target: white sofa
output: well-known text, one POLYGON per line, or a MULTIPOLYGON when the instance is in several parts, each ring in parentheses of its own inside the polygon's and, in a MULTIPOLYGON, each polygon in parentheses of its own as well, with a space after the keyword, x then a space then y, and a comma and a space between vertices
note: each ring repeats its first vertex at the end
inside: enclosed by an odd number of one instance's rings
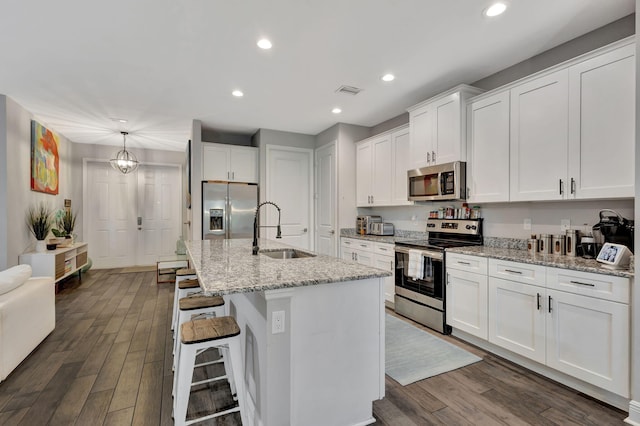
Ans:
POLYGON ((19 265, 0 272, 0 383, 55 329, 55 287, 53 278, 47 277, 31 277, 32 272, 30 265, 19 265))

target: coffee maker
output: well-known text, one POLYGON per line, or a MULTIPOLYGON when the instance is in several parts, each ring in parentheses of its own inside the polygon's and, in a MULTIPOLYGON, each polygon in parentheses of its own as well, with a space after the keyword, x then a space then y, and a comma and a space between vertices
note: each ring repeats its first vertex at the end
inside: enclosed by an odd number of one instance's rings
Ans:
POLYGON ((621 215, 614 211, 609 209, 604 209, 599 212, 600 221, 592 227, 595 237, 599 233, 604 240, 604 243, 612 243, 625 245, 627 247, 633 252, 634 248, 634 221, 622 217, 621 215))

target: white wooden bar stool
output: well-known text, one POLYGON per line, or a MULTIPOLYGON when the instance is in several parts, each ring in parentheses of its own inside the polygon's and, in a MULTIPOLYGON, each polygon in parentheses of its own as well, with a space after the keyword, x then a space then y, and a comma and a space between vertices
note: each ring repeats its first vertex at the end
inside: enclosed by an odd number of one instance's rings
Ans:
POLYGON ((176 271, 176 279, 174 293, 174 299, 173 312, 171 326, 171 330, 175 331, 178 309, 178 302, 180 298, 185 297, 190 293, 195 292, 200 289, 195 269, 188 269, 184 268, 176 271), (190 281, 188 285, 186 284, 181 287, 180 283, 186 280, 190 281), (195 280, 195 284, 191 282, 195 280), (178 291, 183 290, 185 291, 178 291))
MULTIPOLYGON (((206 296, 202 294, 192 294, 180 299, 178 304, 179 308, 177 323, 178 330, 180 329, 180 325, 193 319, 194 316, 211 316, 220 317, 225 316, 225 300, 220 296, 206 296)), ((179 343, 180 339, 179 333, 175 333, 174 340, 174 349, 173 347, 174 358, 173 362, 174 372, 179 362, 180 354, 180 347, 179 343)), ((222 362, 225 362, 226 369, 226 361, 225 354, 221 352, 221 358, 217 360, 195 365, 201 367, 222 362)), ((235 388, 232 380, 230 380, 232 392, 235 396, 235 388)), ((175 395, 176 382, 174 381, 173 395, 175 395)))
POLYGON ((174 401, 174 420, 176 425, 188 425, 239 411, 243 425, 247 425, 244 382, 242 378, 242 361, 240 345, 240 329, 234 318, 229 316, 211 318, 188 321, 180 325, 180 358, 178 366, 174 373, 174 380, 177 384, 176 389, 176 397, 174 401), (233 377, 238 378, 235 384, 237 394, 238 406, 233 408, 187 421, 186 417, 191 387, 197 383, 192 383, 192 379, 196 356, 199 351, 214 348, 226 347, 230 355, 229 359, 230 367, 233 372, 233 377))

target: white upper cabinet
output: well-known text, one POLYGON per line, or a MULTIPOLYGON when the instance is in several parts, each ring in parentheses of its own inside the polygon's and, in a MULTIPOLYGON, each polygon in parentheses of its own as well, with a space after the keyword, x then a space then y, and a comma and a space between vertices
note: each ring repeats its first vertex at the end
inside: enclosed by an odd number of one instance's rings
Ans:
POLYGON ((358 207, 402 205, 412 204, 407 200, 407 163, 409 159, 408 144, 408 129, 407 126, 372 137, 363 141, 358 142, 356 150, 356 198, 358 207))
POLYGON ((500 202, 509 201, 509 155, 510 131, 509 127, 510 113, 510 95, 508 90, 491 95, 476 102, 471 102, 468 109, 469 121, 469 132, 467 152, 467 170, 468 202, 500 202))
POLYGON ((581 199, 595 198, 634 197, 635 101, 635 44, 632 43, 585 61, 569 68, 569 170, 570 196, 581 199))
POLYGON ((223 144, 205 143, 203 145, 202 165, 203 169, 203 180, 216 180, 242 182, 258 183, 258 149, 253 147, 236 146, 223 144))
POLYGON ((510 201, 555 200, 563 199, 568 188, 567 181, 568 101, 568 70, 563 69, 525 83, 511 89, 510 191, 510 201))
POLYGON ((484 91, 467 85, 460 85, 448 91, 425 101, 408 109, 410 116, 410 168, 416 168, 446 163, 454 161, 466 161, 466 100, 484 91))
POLYGON ((410 132, 408 127, 404 127, 391 133, 392 163, 393 176, 392 177, 392 194, 391 205, 411 205, 414 203, 408 200, 408 184, 407 171, 411 168, 410 139, 410 132))
POLYGON ((633 38, 627 38, 472 99, 468 106, 467 175, 470 202, 538 201, 543 200, 627 198, 634 197, 635 105, 635 44, 633 38))

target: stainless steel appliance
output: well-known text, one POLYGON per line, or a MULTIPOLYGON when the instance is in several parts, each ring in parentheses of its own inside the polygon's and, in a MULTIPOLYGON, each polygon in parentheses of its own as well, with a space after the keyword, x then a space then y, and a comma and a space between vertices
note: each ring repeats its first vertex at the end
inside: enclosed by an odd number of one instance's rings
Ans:
POLYGON ((439 165, 409 170, 407 171, 408 179, 408 200, 413 201, 459 200, 466 200, 466 163, 458 161, 439 165))
POLYGON ((394 235, 394 226, 392 223, 378 222, 373 222, 370 227, 370 234, 374 235, 385 236, 390 236, 394 235))
POLYGON ((482 245, 483 241, 482 232, 482 219, 468 220, 455 220, 427 219, 427 226, 428 236, 427 240, 419 240, 397 241, 395 245, 395 311, 400 314, 444 334, 449 334, 452 328, 446 324, 446 270, 445 266, 446 248, 474 245, 482 245))
POLYGON ((373 215, 361 215, 357 216, 356 223, 356 233, 362 235, 371 233, 371 224, 374 223, 382 222, 381 216, 373 215))
POLYGON ((202 239, 252 238, 253 233, 253 221, 258 203, 258 185, 254 183, 208 182, 204 181, 202 185, 202 239))
POLYGON ((602 235, 604 241, 596 239, 596 243, 608 243, 621 244, 628 247, 633 253, 634 247, 634 222, 635 221, 623 218, 620 214, 613 210, 607 209, 599 210, 599 217, 600 221, 591 228, 594 232, 594 237, 598 237, 598 233, 602 235))

